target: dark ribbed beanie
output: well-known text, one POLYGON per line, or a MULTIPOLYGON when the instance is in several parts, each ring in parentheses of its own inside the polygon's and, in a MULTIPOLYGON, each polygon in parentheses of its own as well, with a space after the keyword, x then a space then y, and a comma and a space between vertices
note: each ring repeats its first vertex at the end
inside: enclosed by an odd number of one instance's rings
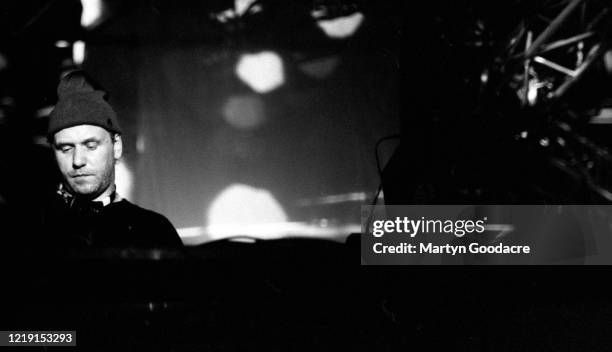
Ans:
POLYGON ((74 71, 69 73, 61 79, 57 89, 58 101, 54 109, 49 116, 49 122, 47 136, 51 142, 55 133, 66 128, 86 124, 99 126, 107 130, 112 133, 121 133, 115 112, 105 99, 106 92, 95 89, 93 84, 82 71, 74 71))

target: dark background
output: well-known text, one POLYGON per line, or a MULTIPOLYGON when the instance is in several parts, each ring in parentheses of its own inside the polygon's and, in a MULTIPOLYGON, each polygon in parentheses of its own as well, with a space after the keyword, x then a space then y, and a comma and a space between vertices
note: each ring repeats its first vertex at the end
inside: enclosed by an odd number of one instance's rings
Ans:
MULTIPOLYGON (((90 33, 79 28, 79 1, 17 1, 1 3, 2 51, 9 65, 0 72, 3 100, 2 196, 4 208, 35 203, 39 189, 55 185, 47 148, 32 142, 45 131, 45 120, 34 118, 37 109, 53 104, 60 72, 72 68, 70 53, 53 45, 58 40, 86 40, 88 55, 83 65, 109 92, 126 131, 127 153, 125 160, 134 174, 134 202, 166 214, 177 227, 204 226, 204 212, 218 193, 235 182, 271 191, 292 220, 335 219, 340 223, 358 222, 360 202, 303 208, 299 200, 363 191, 369 204, 380 181, 374 156, 375 142, 384 136, 402 134, 401 146, 383 174, 385 200, 388 204, 475 202, 587 202, 595 199, 572 177, 541 167, 546 159, 528 149, 493 143, 510 137, 533 112, 517 113, 516 100, 492 100, 483 114, 468 114, 479 104, 477 78, 494 54, 496 46, 467 46, 478 18, 488 24, 492 43, 499 43, 524 15, 546 2, 437 1, 417 4, 406 2, 357 2, 367 16, 362 28, 346 41, 330 41, 304 17, 313 2, 269 1, 273 13, 227 29, 203 20, 211 10, 227 8, 228 2, 164 1, 107 2, 116 15, 90 33), (232 75, 236 57, 245 51, 264 47, 279 51, 285 62, 287 82, 278 91, 257 96, 232 75), (265 122, 251 130, 235 129, 224 122, 220 108, 231 95, 252 97, 266 107, 265 122), (329 77, 318 81, 299 68, 320 58, 339 62, 329 77), (136 141, 144 134, 146 149, 139 153, 136 141), (50 175, 41 182, 42 169, 50 175)), ((606 350, 609 344, 610 310, 607 267, 428 267, 372 268, 359 266, 358 236, 346 242, 294 239, 243 244, 220 241, 189 249, 176 257, 166 254, 81 253, 72 259, 46 260, 8 253, 2 257, 5 279, 1 329, 77 330, 81 346, 90 350, 338 350, 427 350, 442 348, 464 351, 503 350, 553 351, 606 350)), ((9 218, 19 227, 2 229, 2 236, 27 236, 27 221, 9 218)), ((581 125, 582 129, 606 142, 607 126, 581 125)), ((395 148, 393 139, 384 151, 383 166, 395 148)), ((576 98, 569 105, 600 105, 576 98)), ((592 97, 606 89, 584 89, 592 97)))

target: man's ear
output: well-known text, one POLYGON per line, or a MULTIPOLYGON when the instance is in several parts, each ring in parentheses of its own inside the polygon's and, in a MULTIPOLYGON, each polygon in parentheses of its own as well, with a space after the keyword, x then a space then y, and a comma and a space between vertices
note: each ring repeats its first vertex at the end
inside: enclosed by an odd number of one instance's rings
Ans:
POLYGON ((113 138, 113 146, 114 158, 116 162, 120 159, 122 155, 123 149, 122 139, 120 134, 114 134, 112 138, 113 138))

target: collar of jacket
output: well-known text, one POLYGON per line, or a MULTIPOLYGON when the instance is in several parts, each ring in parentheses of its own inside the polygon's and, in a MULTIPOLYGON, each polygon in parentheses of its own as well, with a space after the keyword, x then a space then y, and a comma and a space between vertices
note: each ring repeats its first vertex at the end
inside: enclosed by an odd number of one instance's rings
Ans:
MULTIPOLYGON (((66 204, 71 205, 76 197, 65 188, 62 183, 60 183, 56 193, 63 199, 66 204)), ((114 184, 110 187, 113 187, 113 192, 108 196, 96 202, 100 202, 104 206, 121 201, 122 199, 116 191, 116 187, 114 184)))

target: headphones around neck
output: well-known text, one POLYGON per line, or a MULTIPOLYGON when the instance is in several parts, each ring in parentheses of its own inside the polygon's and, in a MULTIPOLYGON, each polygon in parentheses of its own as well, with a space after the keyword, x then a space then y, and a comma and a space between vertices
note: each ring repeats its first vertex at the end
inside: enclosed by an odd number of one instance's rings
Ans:
POLYGON ((84 215, 95 215, 100 214, 105 206, 114 202, 116 197, 116 191, 114 191, 107 197, 100 201, 94 201, 84 198, 73 195, 65 191, 61 191, 60 194, 64 202, 70 210, 74 211, 79 214, 84 215))

